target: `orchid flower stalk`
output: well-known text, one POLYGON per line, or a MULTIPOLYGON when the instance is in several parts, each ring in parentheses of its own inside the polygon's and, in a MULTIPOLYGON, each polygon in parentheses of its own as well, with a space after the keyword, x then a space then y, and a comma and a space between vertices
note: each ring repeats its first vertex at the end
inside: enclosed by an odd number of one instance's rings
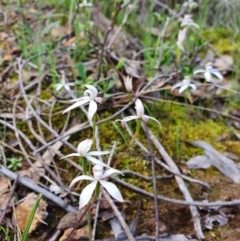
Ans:
POLYGON ((127 122, 136 119, 137 121, 136 135, 137 134, 138 134, 140 129, 141 123, 141 121, 148 122, 149 119, 151 119, 158 123, 160 125, 161 125, 159 121, 154 118, 144 114, 144 107, 141 100, 139 99, 137 99, 135 103, 136 115, 126 117, 121 120, 115 120, 117 121, 121 121, 122 127, 125 127, 126 123, 127 122))

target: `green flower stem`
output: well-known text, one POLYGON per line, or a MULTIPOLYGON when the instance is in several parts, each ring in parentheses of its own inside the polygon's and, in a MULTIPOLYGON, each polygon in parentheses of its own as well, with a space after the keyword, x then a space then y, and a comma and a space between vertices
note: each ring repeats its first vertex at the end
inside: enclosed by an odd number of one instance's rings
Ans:
POLYGON ((94 115, 93 120, 93 142, 95 139, 96 125, 96 119, 94 115))
POLYGON ((96 198, 98 198, 100 194, 100 183, 98 182, 95 190, 95 194, 96 198))
POLYGON ((91 213, 89 209, 87 212, 88 227, 89 229, 89 240, 91 241, 92 239, 92 229, 91 222, 92 218, 91 220, 91 213))
POLYGON ((139 135, 140 130, 141 126, 141 123, 142 121, 139 117, 137 120, 137 124, 135 134, 136 137, 140 136, 139 135))
POLYGON ((87 162, 86 158, 82 157, 80 157, 80 163, 82 164, 83 174, 86 175, 87 175, 87 162))
POLYGON ((177 47, 176 50, 176 58, 177 66, 179 66, 181 55, 181 49, 177 47))

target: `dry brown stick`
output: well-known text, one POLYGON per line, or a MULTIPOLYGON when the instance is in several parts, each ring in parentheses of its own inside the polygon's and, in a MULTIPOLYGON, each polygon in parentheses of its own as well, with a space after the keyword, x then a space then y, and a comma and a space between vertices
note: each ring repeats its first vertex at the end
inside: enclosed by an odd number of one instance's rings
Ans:
MULTIPOLYGON (((29 158, 26 150, 25 149, 23 143, 22 145, 22 141, 19 135, 19 132, 15 131, 15 135, 17 139, 18 143, 19 146, 21 150, 24 155, 24 156, 28 163, 31 167, 34 167, 32 162, 30 158, 29 158)), ((15 115, 17 102, 21 95, 21 93, 19 93, 16 98, 13 104, 13 118, 12 118, 14 129, 16 130, 19 128, 17 128, 15 115)), ((28 138, 29 142, 31 141, 28 138)))
MULTIPOLYGON (((71 132, 70 132, 66 134, 62 135, 58 137, 52 141, 41 147, 35 151, 35 154, 50 146, 54 144, 55 142, 60 141, 65 138, 79 131, 73 131, 71 132)), ((97 121, 96 125, 98 125, 105 122, 110 120, 119 115, 120 114, 129 107, 132 103, 130 101, 128 104, 123 107, 119 111, 115 112, 112 116, 106 118, 99 121, 97 121)), ((83 126, 81 130, 83 130, 87 129, 91 127, 90 125, 83 126)))
MULTIPOLYGON (((76 210, 76 208, 67 203, 57 196, 45 189, 34 183, 30 178, 20 177, 19 177, 17 181, 19 183, 29 188, 38 193, 40 193, 47 198, 68 212, 75 212, 76 210)), ((15 180, 17 178, 17 174, 16 174, 13 172, 4 167, 5 166, 0 165, 0 173, 1 173, 10 178, 15 180)))
MULTIPOLYGON (((235 200, 231 201, 217 201, 213 202, 199 201, 187 201, 170 198, 159 195, 157 196, 158 200, 163 201, 170 202, 170 203, 182 205, 187 206, 209 207, 224 206, 231 206, 240 205, 240 199, 235 200)), ((118 178, 115 178, 111 176, 110 179, 117 183, 118 183, 138 193, 150 198, 154 198, 154 195, 151 193, 134 185, 128 183, 118 178)))
POLYGON ((148 128, 145 122, 141 123, 143 124, 147 139, 149 154, 150 152, 151 164, 152 173, 153 179, 153 183, 154 197, 154 201, 155 219, 155 224, 156 240, 160 239, 159 238, 159 214, 157 194, 157 183, 155 171, 155 163, 154 159, 151 145, 150 140, 150 133, 148 128))
MULTIPOLYGON (((161 144, 153 134, 149 129, 149 131, 150 139, 153 143, 169 167, 171 167, 175 172, 180 173, 180 172, 176 164, 175 163, 165 150, 161 144)), ((201 227, 200 216, 198 211, 196 207, 195 206, 191 206, 189 207, 192 217, 195 231, 198 238, 199 239, 203 239, 205 238, 201 227)), ((193 201, 192 197, 184 182, 182 178, 178 176, 175 176, 176 181, 178 184, 179 188, 187 201, 193 201)))
POLYGON ((11 191, 7 200, 6 205, 4 209, 0 218, 0 227, 2 223, 8 208, 12 198, 14 191, 16 187, 16 185, 18 181, 19 175, 17 175, 15 181, 14 179, 14 183, 12 187, 11 191))
POLYGON ((102 190, 103 194, 105 198, 106 198, 114 212, 120 223, 127 236, 129 241, 135 241, 135 240, 130 230, 122 216, 118 209, 107 192, 103 189, 102 190))
MULTIPOLYGON (((21 63, 21 58, 18 58, 17 60, 18 70, 17 70, 19 81, 20 88, 24 99, 27 105, 31 111, 31 113, 36 119, 41 124, 56 137, 59 137, 59 134, 54 130, 49 127, 47 123, 42 120, 36 112, 35 110, 29 102, 28 98, 26 95, 26 93, 23 84, 22 74, 23 68, 27 62, 28 61, 21 63)), ((62 139, 60 140, 71 149, 76 152, 77 152, 76 148, 73 145, 66 141, 62 139)))
MULTIPOLYGON (((41 163, 43 167, 52 177, 55 181, 64 191, 65 188, 63 187, 65 187, 61 179, 58 171, 56 167, 55 169, 56 173, 47 166, 51 163, 46 163, 46 159, 45 161, 38 153, 39 158, 38 159, 41 163)), ((29 129, 36 139, 42 144, 46 144, 44 138, 37 133, 36 132, 33 127, 31 119, 29 118, 27 118, 27 124, 29 128, 29 129)), ((26 116, 28 117, 28 112, 29 108, 27 106, 26 111, 26 116)), ((54 149, 52 148, 51 148, 52 150, 54 149)), ((54 166, 55 168, 55 165, 54 166)))

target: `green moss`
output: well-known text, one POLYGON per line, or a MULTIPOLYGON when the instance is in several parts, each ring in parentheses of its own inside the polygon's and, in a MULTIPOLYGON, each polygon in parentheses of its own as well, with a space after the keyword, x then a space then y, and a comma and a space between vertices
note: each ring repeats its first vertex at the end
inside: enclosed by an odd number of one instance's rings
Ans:
POLYGON ((164 104, 160 104, 156 111, 166 118, 161 119, 160 114, 158 119, 161 121, 163 127, 160 133, 156 128, 153 128, 153 132, 156 136, 160 136, 160 140, 163 145, 171 157, 175 158, 178 151, 181 159, 186 159, 186 160, 190 157, 198 155, 202 153, 202 150, 189 146, 185 141, 203 140, 209 143, 215 148, 221 152, 226 150, 226 145, 222 143, 215 140, 224 133, 229 134, 230 130, 227 129, 225 124, 220 121, 216 122, 208 118, 203 116, 203 114, 194 109, 188 111, 185 107, 178 105, 171 105, 166 103, 164 104))
POLYGON ((220 28, 218 29, 209 29, 203 32, 203 36, 209 41, 211 41, 211 42, 217 51, 222 54, 226 53, 235 52, 239 50, 240 44, 239 40, 233 40, 232 37, 233 36, 235 35, 233 31, 231 30, 229 30, 220 28))

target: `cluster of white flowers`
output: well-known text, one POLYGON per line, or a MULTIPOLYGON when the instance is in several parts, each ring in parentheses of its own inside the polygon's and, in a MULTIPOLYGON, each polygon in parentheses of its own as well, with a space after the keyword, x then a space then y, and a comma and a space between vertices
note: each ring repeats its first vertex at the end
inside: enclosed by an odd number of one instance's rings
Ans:
MULTIPOLYGON (((213 76, 213 75, 217 77, 219 81, 221 81, 223 80, 223 76, 222 75, 218 70, 213 68, 212 63, 211 64, 210 62, 205 65, 205 69, 201 69, 197 70, 194 71, 193 74, 194 75, 201 73, 203 73, 204 77, 207 82, 215 83, 217 81, 213 76)), ((172 90, 179 88, 178 92, 180 94, 186 90, 186 89, 191 88, 196 91, 197 87, 194 80, 187 76, 185 76, 183 80, 172 87, 172 90)))
MULTIPOLYGON (((91 139, 87 139, 81 142, 80 142, 77 148, 77 153, 70 154, 63 157, 71 157, 75 156, 84 158, 94 164, 93 169, 93 176, 83 175, 77 177, 72 180, 70 187, 71 187, 77 182, 83 180, 88 180, 93 181, 83 189, 80 197, 79 204, 79 208, 81 208, 88 204, 98 183, 99 182, 103 188, 105 188, 110 195, 118 201, 123 202, 123 199, 121 194, 117 187, 112 183, 104 179, 115 173, 122 174, 121 172, 117 170, 112 168, 106 164, 102 161, 93 156, 99 156, 109 154, 109 151, 90 151, 93 142, 91 139), (108 169, 104 172, 103 168, 108 169)), ((102 103, 102 98, 98 96, 98 92, 97 88, 91 85, 85 85, 86 89, 83 96, 70 102, 76 102, 62 112, 65 113, 73 109, 86 104, 89 104, 88 115, 89 121, 92 122, 93 115, 97 112, 97 103, 102 103)), ((140 99, 136 99, 135 103, 136 115, 126 117, 121 120, 115 120, 117 121, 121 121, 123 128, 126 124, 129 120, 139 119, 146 122, 150 119, 155 120, 160 126, 160 122, 154 118, 144 114, 144 107, 140 99)), ((124 83, 127 91, 132 93, 132 78, 128 76, 124 78, 124 83)))

